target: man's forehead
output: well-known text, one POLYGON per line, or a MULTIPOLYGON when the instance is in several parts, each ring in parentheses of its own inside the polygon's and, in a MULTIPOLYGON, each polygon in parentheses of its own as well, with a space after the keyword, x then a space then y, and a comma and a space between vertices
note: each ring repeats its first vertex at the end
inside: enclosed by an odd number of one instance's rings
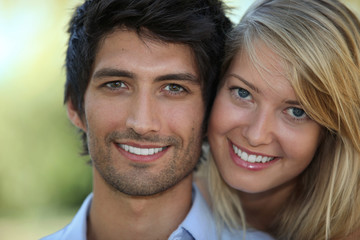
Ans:
POLYGON ((177 43, 172 43, 161 41, 158 39, 146 39, 142 37, 136 32, 123 29, 120 29, 109 34, 102 40, 97 52, 94 63, 93 76, 102 76, 111 73, 110 69, 114 70, 119 69, 135 73, 143 71, 150 73, 163 72, 159 76, 164 75, 168 76, 181 74, 183 79, 191 80, 195 80, 201 83, 197 60, 192 48, 188 45, 177 43))

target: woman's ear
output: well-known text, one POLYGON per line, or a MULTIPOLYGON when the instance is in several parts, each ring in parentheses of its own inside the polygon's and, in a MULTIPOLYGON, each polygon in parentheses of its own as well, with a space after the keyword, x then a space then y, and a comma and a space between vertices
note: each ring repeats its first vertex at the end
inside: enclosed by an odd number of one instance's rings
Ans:
POLYGON ((66 103, 67 110, 67 114, 69 119, 72 123, 74 125, 78 128, 86 132, 86 126, 83 121, 81 117, 80 117, 78 112, 74 107, 73 103, 72 102, 70 98, 66 103))

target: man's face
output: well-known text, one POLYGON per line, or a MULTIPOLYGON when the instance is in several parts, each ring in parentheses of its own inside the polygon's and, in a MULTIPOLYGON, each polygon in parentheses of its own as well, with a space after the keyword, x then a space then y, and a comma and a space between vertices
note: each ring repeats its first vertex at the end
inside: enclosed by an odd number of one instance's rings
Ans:
POLYGON ((202 96, 202 88, 193 54, 190 48, 184 45, 158 42, 139 38, 137 34, 131 31, 119 30, 106 37, 99 47, 90 81, 84 97, 84 103, 85 113, 82 120, 69 103, 68 108, 70 118, 74 124, 85 131, 87 135, 89 151, 96 171, 108 185, 125 194, 136 196, 152 195, 168 189, 178 183, 190 174, 195 166, 200 155, 202 138, 202 125, 204 114, 204 102, 202 96))

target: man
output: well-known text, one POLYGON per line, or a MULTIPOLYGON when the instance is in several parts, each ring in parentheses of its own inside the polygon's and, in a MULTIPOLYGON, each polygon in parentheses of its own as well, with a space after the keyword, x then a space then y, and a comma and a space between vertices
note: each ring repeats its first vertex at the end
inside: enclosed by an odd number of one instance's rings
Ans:
POLYGON ((76 10, 69 27, 70 36, 66 58, 67 81, 66 79, 65 101, 70 121, 83 132, 85 152, 90 154, 93 170, 93 192, 84 202, 71 224, 46 239, 217 239, 216 227, 210 212, 196 186, 192 185, 192 172, 200 157, 205 118, 212 101, 222 55, 225 35, 231 25, 224 13, 222 3, 216 0, 88 0, 76 10))

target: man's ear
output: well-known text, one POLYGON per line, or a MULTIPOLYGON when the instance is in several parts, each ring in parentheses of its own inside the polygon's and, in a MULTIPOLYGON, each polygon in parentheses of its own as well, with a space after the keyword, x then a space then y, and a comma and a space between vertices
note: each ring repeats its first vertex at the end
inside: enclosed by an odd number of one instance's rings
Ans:
POLYGON ((74 107, 73 103, 72 102, 70 98, 66 103, 67 110, 67 114, 69 119, 72 123, 74 125, 78 128, 86 132, 86 127, 82 119, 77 111, 74 107))

